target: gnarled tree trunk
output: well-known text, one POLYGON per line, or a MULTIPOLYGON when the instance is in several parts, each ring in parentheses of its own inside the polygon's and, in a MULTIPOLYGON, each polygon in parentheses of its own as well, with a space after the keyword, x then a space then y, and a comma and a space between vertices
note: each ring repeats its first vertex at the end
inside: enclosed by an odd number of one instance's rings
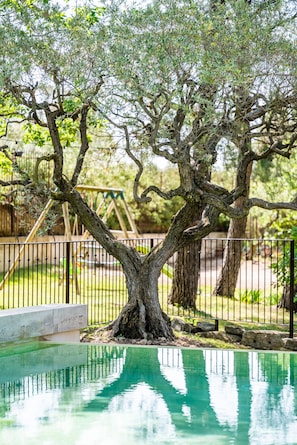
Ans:
MULTIPOLYGON (((169 317, 161 309, 158 293, 158 280, 163 266, 176 250, 182 248, 189 243, 187 237, 183 237, 183 232, 187 229, 197 213, 197 203, 186 203, 175 216, 171 227, 164 240, 157 245, 146 255, 141 254, 134 247, 130 247, 114 238, 110 231, 105 227, 94 211, 89 208, 76 190, 71 190, 67 197, 75 211, 80 217, 82 222, 92 235, 107 251, 121 262, 125 276, 128 293, 128 301, 118 317, 109 327, 113 336, 122 336, 129 338, 156 339, 162 337, 170 340, 174 338, 169 317)), ((199 235, 201 238, 207 235, 211 229, 210 224, 202 225, 199 235)))
POLYGON ((164 337, 168 339, 173 339, 174 335, 171 327, 169 318, 162 310, 159 302, 158 293, 158 279, 160 271, 154 267, 149 268, 147 264, 142 265, 133 271, 131 267, 127 273, 127 267, 124 267, 126 278, 128 293, 128 302, 125 306, 117 319, 112 325, 112 332, 113 336, 122 335, 127 338, 143 338, 149 340, 155 338, 164 337))
MULTIPOLYGON (((240 269, 243 243, 240 239, 245 237, 247 221, 247 217, 245 217, 237 220, 233 219, 230 222, 227 239, 228 239, 224 249, 223 264, 215 289, 213 293, 221 296, 234 297, 238 275, 240 269)), ((252 170, 252 163, 249 163, 247 168, 245 181, 246 185, 247 195, 239 197, 234 204, 235 209, 243 207, 245 202, 248 198, 250 186, 250 181, 252 170)))
MULTIPOLYGON (((198 285, 200 274, 200 261, 201 239, 194 242, 179 250, 178 250, 174 267, 174 271, 171 291, 168 297, 168 303, 179 305, 185 308, 196 310, 196 304, 198 285)), ((202 210, 200 207, 195 216, 194 225, 202 218, 202 210)))
POLYGON ((168 301, 172 304, 177 304, 185 308, 196 309, 196 303, 198 284, 200 273, 200 258, 201 240, 189 245, 178 251, 174 271, 171 293, 169 294, 168 301))
POLYGON ((245 233, 247 218, 244 218, 240 220, 231 220, 228 234, 228 238, 224 250, 223 263, 221 271, 214 291, 214 295, 218 295, 230 297, 234 296, 239 271, 241 263, 241 259, 243 246, 243 241, 239 239, 243 237, 245 233))

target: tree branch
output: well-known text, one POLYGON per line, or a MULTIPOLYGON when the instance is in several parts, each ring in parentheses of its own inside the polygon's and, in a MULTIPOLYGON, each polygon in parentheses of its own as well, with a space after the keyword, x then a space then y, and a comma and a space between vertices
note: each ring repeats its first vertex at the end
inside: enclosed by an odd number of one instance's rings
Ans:
POLYGON ((89 148, 89 144, 87 136, 87 126, 88 106, 86 105, 84 106, 83 106, 81 110, 80 131, 80 135, 81 141, 80 150, 76 160, 76 164, 75 167, 71 181, 72 186, 76 186, 79 175, 81 172, 86 154, 89 148))
POLYGON ((291 210, 297 210, 297 196, 293 201, 289 202, 270 202, 257 198, 251 198, 247 200, 246 206, 248 210, 253 207, 259 207, 268 210, 278 210, 282 209, 291 210))
POLYGON ((51 154, 49 155, 45 155, 37 158, 36 161, 34 168, 33 177, 33 181, 34 183, 38 183, 39 169, 39 167, 42 161, 46 161, 49 162, 56 159, 56 155, 55 154, 51 154))
POLYGON ((9 147, 5 145, 1 147, 0 146, 0 150, 11 163, 12 165, 13 170, 18 172, 24 179, 22 180, 13 180, 5 182, 7 185, 26 185, 30 183, 31 181, 29 176, 28 173, 22 170, 17 162, 13 156, 11 156, 7 150, 9 147))
POLYGON ((166 200, 169 200, 176 196, 181 196, 183 195, 183 191, 181 187, 165 192, 161 190, 156 186, 152 186, 154 185, 147 187, 144 192, 143 191, 140 198, 141 200, 145 199, 150 192, 154 192, 161 197, 166 200))
POLYGON ((51 111, 49 105, 45 110, 46 117, 50 134, 52 141, 53 149, 55 154, 54 165, 54 181, 56 184, 60 182, 63 176, 63 149, 61 144, 59 132, 56 123, 56 113, 51 111))

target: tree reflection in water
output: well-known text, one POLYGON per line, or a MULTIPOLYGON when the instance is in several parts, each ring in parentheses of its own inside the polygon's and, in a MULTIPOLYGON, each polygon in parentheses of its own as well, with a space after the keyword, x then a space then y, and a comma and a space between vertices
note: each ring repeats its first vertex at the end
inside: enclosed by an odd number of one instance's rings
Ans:
POLYGON ((85 345, 53 345, 47 348, 20 353, 0 354, 0 369, 6 371, 0 375, 0 443, 11 443, 25 437, 30 438, 30 444, 40 443, 47 434, 47 444, 82 443, 87 440, 88 444, 97 443, 99 437, 104 438, 105 443, 132 444, 154 443, 165 444, 183 440, 184 444, 204 443, 219 444, 235 443, 256 445, 296 443, 297 430, 295 384, 297 356, 293 354, 213 350, 202 350, 170 348, 85 345), (51 435, 54 429, 61 434, 54 433, 51 441, 51 435))

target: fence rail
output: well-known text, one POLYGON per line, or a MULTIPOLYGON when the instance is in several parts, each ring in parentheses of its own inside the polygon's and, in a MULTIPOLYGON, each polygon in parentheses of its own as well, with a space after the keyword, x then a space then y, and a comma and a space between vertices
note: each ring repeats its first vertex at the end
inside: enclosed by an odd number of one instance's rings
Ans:
MULTIPOLYGON (((30 243, 25 246, 21 243, 0 243, 0 309, 53 303, 87 303, 89 308, 89 324, 106 323, 116 318, 127 301, 127 291, 123 272, 120 264, 95 241, 75 241, 71 242, 47 242, 30 243)), ((196 309, 186 309, 168 302, 176 260, 176 255, 169 260, 159 279, 159 297, 162 308, 170 316, 180 316, 194 318, 209 318, 233 321, 282 325, 288 325, 293 333, 293 322, 295 286, 294 272, 295 264, 295 246, 292 240, 232 240, 234 252, 240 247, 240 266, 234 296, 215 295, 214 291, 222 268, 225 247, 231 240, 221 239, 204 239, 200 247, 200 272, 196 305, 196 309), (289 295, 289 307, 287 302, 289 295)), ((162 240, 157 238, 143 238, 123 241, 143 252, 147 252, 162 240)), ((230 275, 234 270, 230 262, 230 275)))

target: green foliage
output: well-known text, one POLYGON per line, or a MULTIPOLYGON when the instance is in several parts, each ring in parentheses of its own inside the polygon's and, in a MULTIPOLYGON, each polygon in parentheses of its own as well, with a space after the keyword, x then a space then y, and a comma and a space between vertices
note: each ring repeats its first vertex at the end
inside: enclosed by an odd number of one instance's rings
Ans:
POLYGON ((254 177, 259 181, 264 184, 268 183, 272 178, 273 182, 275 179, 273 176, 273 159, 271 155, 269 158, 263 159, 256 163, 253 173, 254 177))
POLYGON ((33 142, 36 146, 41 147, 45 145, 50 143, 50 135, 48 131, 48 130, 38 126, 31 122, 27 122, 24 126, 25 133, 23 139, 26 144, 33 142))
MULTIPOLYGON (((138 191, 153 197, 152 202, 134 206, 135 216, 152 225, 168 228, 172 217, 186 200, 200 200, 194 194, 201 193, 200 185, 210 176, 217 154, 225 150, 226 154, 224 161, 235 166, 232 172, 236 176, 236 164, 240 164, 241 158, 238 147, 249 133, 244 126, 248 121, 257 126, 262 117, 254 121, 249 112, 259 112, 258 106, 269 109, 269 121, 265 128, 275 128, 277 120, 282 125, 296 116, 293 103, 285 104, 287 90, 294 86, 295 47, 288 37, 288 28, 284 24, 291 13, 283 7, 284 2, 252 2, 229 0, 211 9, 211 2, 179 1, 149 2, 139 8, 124 2, 112 1, 105 9, 89 2, 72 9, 65 5, 48 0, 26 0, 25 2, 1 1, 0 7, 3 14, 0 35, 2 39, 1 64, 5 69, 0 70, 0 89, 11 94, 22 107, 26 104, 30 119, 26 126, 25 142, 30 142, 50 153, 52 140, 46 127, 45 112, 48 103, 51 112, 55 112, 60 146, 70 149, 61 152, 62 177, 67 179, 84 156, 79 149, 81 116, 82 110, 89 110, 87 129, 102 131, 102 121, 106 127, 113 122, 118 131, 128 127, 129 143, 118 142, 134 162, 134 166, 117 171, 115 161, 106 167, 104 147, 86 155, 86 168, 79 174, 81 182, 110 186, 133 185, 133 178, 137 177, 138 191), (164 180, 159 179, 159 174, 147 160, 152 154, 165 157, 172 167, 164 180), (163 199, 164 195, 152 192, 150 187, 153 183, 163 192, 178 190, 172 199, 163 199), (256 100, 250 110, 245 103, 251 99, 256 100), (177 132, 173 138, 171 130, 175 128, 177 132), (149 131, 149 127, 156 127, 153 133, 149 131), (70 151, 74 158, 67 157, 70 151), (140 174, 139 162, 143 169, 140 174)), ((268 182, 268 171, 279 171, 270 158, 262 159, 257 173, 261 183, 268 182)), ((279 130, 271 135, 257 132, 257 147, 260 159, 267 148, 268 140, 280 139, 279 130)), ((229 168, 228 175, 217 172, 218 184, 231 191, 235 185, 229 168)), ((99 139, 88 131, 87 140, 96 144, 99 139)), ((222 213, 228 213, 233 198, 230 194, 228 204, 222 213)), ((115 157, 115 150, 110 147, 111 158, 115 157)), ((129 201, 134 201, 130 192, 129 201)))
MULTIPOLYGON (((290 243, 287 243, 282 256, 277 258, 276 262, 271 264, 272 269, 276 275, 280 284, 284 286, 289 286, 290 282, 290 275, 291 253, 291 247, 290 243)), ((296 262, 297 254, 297 226, 291 228, 291 237, 294 242, 294 285, 297 285, 297 260, 296 262)))
POLYGON ((261 297, 261 295, 260 290, 246 290, 245 292, 240 295, 240 300, 243 302, 251 304, 256 303, 260 303, 261 297))
POLYGON ((0 152, 0 175, 3 179, 6 175, 11 175, 13 170, 12 166, 12 162, 3 154, 5 153, 0 152))
MULTIPOLYGON (((32 188, 28 187, 20 187, 18 191, 19 196, 14 203, 15 208, 19 221, 19 226, 24 233, 29 233, 34 223, 40 216, 50 197, 47 183, 40 180, 40 182, 32 188)), ((62 213, 61 204, 57 203, 49 210, 44 221, 37 234, 39 236, 43 236, 51 232, 53 227, 57 222, 59 217, 62 213)))
POLYGON ((275 294, 270 294, 267 299, 269 305, 274 306, 275 306, 279 303, 280 297, 279 295, 274 293, 275 294))
MULTIPOLYGON (((33 143, 37 146, 40 147, 51 144, 51 138, 48 129, 39 126, 31 122, 29 122, 24 125, 25 134, 23 139, 25 143, 33 143)), ((61 144, 65 147, 69 147, 76 142, 78 138, 79 122, 73 122, 73 119, 69 118, 65 118, 57 121, 57 125, 58 125, 61 144)))
MULTIPOLYGON (((276 196, 276 190, 278 200, 284 202, 289 200, 293 200, 296 194, 296 187, 294 177, 291 172, 295 170, 297 160, 295 150, 290 154, 290 161, 281 157, 271 157, 262 160, 256 163, 253 170, 253 178, 251 190, 252 194, 256 195, 265 200, 274 200, 276 196)), ((257 220, 257 224, 261 232, 261 237, 281 239, 290 237, 290 232, 292 227, 296 226, 297 222, 297 215, 295 211, 285 210, 279 210, 271 212, 261 209, 255 209, 250 212, 257 220)))
POLYGON ((289 212, 281 211, 277 214, 277 218, 270 227, 269 230, 269 234, 278 239, 285 239, 290 238, 290 234, 293 239, 295 239, 296 238, 292 236, 294 226, 296 226, 297 224, 297 216, 296 212, 289 212))
POLYGON ((78 22, 80 27, 81 26, 81 22, 84 22, 91 27, 91 26, 96 24, 99 22, 103 12, 106 11, 104 7, 93 6, 89 7, 85 6, 79 6, 81 7, 76 7, 73 14, 72 14, 70 18, 67 18, 66 23, 68 28, 71 29, 75 28, 78 22))

